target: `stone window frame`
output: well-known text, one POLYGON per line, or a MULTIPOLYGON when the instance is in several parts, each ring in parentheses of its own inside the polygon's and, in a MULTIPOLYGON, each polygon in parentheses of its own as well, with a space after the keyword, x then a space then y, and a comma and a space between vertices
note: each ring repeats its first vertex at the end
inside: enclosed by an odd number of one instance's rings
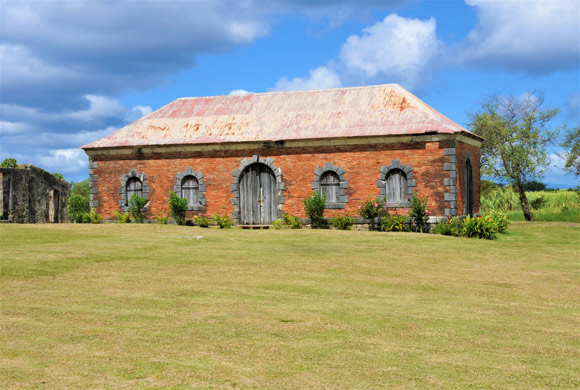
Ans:
POLYGON ((191 207, 188 205, 187 211, 204 211, 207 204, 205 195, 206 191, 206 186, 203 181, 204 176, 202 172, 194 171, 192 167, 187 167, 185 170, 176 174, 176 184, 174 187, 174 191, 180 198, 182 194, 182 187, 183 179, 189 176, 193 176, 198 182, 198 199, 202 204, 191 207))
MULTIPOLYGON (((123 212, 129 211, 128 201, 129 201, 126 197, 126 189, 127 183, 129 179, 136 178, 140 180, 142 184, 142 189, 143 197, 148 201, 148 196, 150 189, 147 183, 147 174, 139 173, 136 169, 132 169, 128 174, 123 174, 121 178, 121 186, 119 187, 119 191, 121 198, 119 204, 123 212)), ((148 202, 147 205, 142 209, 146 209, 148 206, 148 202)))
POLYGON ((405 174, 407 182, 407 197, 412 196, 413 194, 413 188, 416 187, 416 179, 414 179, 412 174, 413 168, 409 165, 404 165, 399 162, 401 160, 395 159, 388 165, 384 165, 379 169, 380 177, 377 181, 377 186, 380 190, 379 199, 389 203, 389 208, 407 207, 411 207, 411 202, 407 200, 407 201, 393 203, 386 199, 386 189, 387 179, 392 171, 398 170, 403 172, 405 174))
POLYGON ((312 189, 317 192, 321 193, 320 184, 320 180, 323 174, 327 172, 333 172, 337 174, 339 178, 339 197, 340 201, 332 203, 327 203, 325 207, 327 209, 345 209, 346 205, 349 201, 349 198, 345 191, 349 188, 348 182, 345 178, 346 171, 341 167, 336 167, 332 162, 328 162, 322 167, 318 167, 314 170, 315 180, 311 184, 312 189))
POLYGON ((283 218, 284 213, 282 208, 285 202, 285 198, 282 196, 282 192, 285 190, 285 186, 283 182, 283 178, 282 169, 274 165, 274 161, 271 157, 264 158, 254 154, 251 158, 245 158, 240 162, 240 166, 234 170, 232 175, 234 179, 231 188, 233 194, 232 205, 234 206, 234 210, 232 214, 232 218, 235 224, 239 224, 240 220, 240 195, 239 191, 240 185, 240 178, 244 170, 251 165, 259 163, 268 166, 273 171, 276 182, 276 196, 277 218, 283 218))

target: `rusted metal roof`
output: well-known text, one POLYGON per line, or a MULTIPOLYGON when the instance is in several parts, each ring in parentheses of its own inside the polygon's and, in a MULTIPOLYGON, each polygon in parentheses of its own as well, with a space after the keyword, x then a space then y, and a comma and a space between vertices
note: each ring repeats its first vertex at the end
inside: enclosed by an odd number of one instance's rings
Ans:
POLYGON ((83 146, 83 149, 109 148, 131 146, 233 143, 264 141, 298 140, 332 138, 395 135, 415 135, 427 133, 454 133, 467 131, 438 112, 397 84, 375 86, 294 92, 259 93, 234 96, 225 96, 181 98, 103 138, 83 146))

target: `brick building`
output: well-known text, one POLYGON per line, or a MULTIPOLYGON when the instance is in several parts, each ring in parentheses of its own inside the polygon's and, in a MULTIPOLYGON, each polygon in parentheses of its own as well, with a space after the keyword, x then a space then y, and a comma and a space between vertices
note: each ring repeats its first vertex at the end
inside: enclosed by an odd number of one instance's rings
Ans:
POLYGON ((305 217, 302 200, 317 189, 326 196, 328 218, 345 211, 356 216, 358 205, 370 196, 386 198, 392 211, 397 212, 409 205, 407 196, 418 193, 429 197, 428 207, 434 216, 461 215, 479 212, 479 151, 482 139, 448 119, 396 84, 312 91, 284 92, 179 99, 106 137, 82 147, 89 156, 91 193, 91 206, 108 218, 112 218, 114 210, 127 210, 128 199, 136 192, 150 201, 146 209, 149 215, 168 209, 168 200, 171 190, 189 201, 188 219, 195 214, 213 215, 217 213, 231 215, 238 224, 269 224, 284 213, 305 217))

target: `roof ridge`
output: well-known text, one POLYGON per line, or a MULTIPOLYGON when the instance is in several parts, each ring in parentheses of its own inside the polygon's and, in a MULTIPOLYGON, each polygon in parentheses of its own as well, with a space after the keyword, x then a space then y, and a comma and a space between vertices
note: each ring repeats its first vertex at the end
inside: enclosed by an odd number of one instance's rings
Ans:
POLYGON ((238 97, 242 97, 250 95, 263 95, 284 94, 307 93, 325 92, 343 90, 373 89, 386 87, 397 88, 407 92, 406 90, 397 83, 388 83, 390 84, 369 85, 365 86, 343 87, 320 89, 310 89, 290 91, 280 91, 258 92, 250 92, 243 94, 229 95, 221 95, 203 96, 195 97, 197 96, 183 97, 178 98, 175 100, 203 99, 210 99, 218 97, 231 97, 233 98, 238 97))

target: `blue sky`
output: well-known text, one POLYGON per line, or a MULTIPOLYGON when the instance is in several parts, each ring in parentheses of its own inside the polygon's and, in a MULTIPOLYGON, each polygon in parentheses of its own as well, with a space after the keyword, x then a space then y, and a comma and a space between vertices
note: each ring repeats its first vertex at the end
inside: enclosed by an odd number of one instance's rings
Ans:
MULTIPOLYGON (((495 94, 518 96, 538 90, 545 94, 545 106, 562 108, 552 125, 577 126, 580 122, 580 3, 576 1, 487 1, 479 0, 453 1, 184 1, 0 1, 0 158, 14 157, 21 163, 32 163, 51 172, 61 172, 67 180, 81 181, 88 176, 88 160, 79 146, 102 137, 177 98, 187 96, 223 95, 241 90, 255 92, 343 87, 389 83, 398 83, 459 124, 467 126, 469 112, 475 112, 486 97, 495 94)), ((578 186, 580 180, 564 173, 554 147, 553 164, 543 181, 553 187, 578 186)))

